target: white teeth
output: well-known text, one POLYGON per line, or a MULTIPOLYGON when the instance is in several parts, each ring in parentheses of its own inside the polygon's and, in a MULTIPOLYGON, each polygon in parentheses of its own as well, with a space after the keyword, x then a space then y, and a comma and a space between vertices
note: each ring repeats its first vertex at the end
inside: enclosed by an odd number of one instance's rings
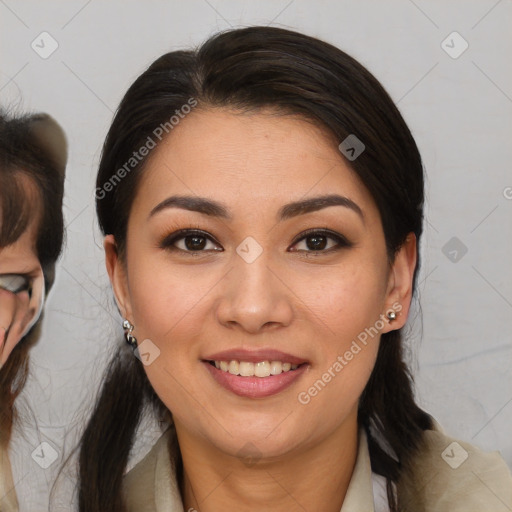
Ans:
POLYGON ((242 376, 254 376, 254 363, 250 362, 240 362, 239 367, 239 374, 242 376))
POLYGON ((266 377, 270 376, 270 364, 267 360, 262 362, 256 363, 254 366, 254 375, 258 377, 266 377))
POLYGON ((282 363, 279 361, 272 361, 270 364, 270 373, 273 375, 277 375, 281 373, 282 373, 282 363))
POLYGON ((228 369, 229 373, 233 374, 234 375, 238 375, 239 373, 239 365, 238 361, 233 360, 229 362, 229 365, 228 369))
POLYGON ((232 360, 230 361, 214 361, 215 367, 221 371, 228 372, 234 375, 238 375, 246 377, 267 377, 271 375, 278 375, 284 372, 297 369, 299 365, 287 362, 275 361, 263 361, 256 363, 242 361, 232 360))

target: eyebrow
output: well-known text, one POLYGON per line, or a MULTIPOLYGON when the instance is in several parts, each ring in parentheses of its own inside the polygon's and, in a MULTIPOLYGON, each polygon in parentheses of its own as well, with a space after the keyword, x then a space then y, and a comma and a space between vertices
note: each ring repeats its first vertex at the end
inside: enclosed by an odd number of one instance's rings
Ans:
MULTIPOLYGON (((283 221, 301 215, 317 211, 332 206, 341 206, 349 209, 355 212, 364 221, 364 215, 361 209, 355 202, 348 198, 337 194, 331 194, 289 203, 280 208, 277 215, 277 221, 283 221)), ((154 207, 149 214, 149 218, 162 211, 168 208, 179 208, 200 213, 212 217, 216 217, 230 221, 232 217, 227 208, 217 201, 201 197, 193 196, 170 196, 154 207)))

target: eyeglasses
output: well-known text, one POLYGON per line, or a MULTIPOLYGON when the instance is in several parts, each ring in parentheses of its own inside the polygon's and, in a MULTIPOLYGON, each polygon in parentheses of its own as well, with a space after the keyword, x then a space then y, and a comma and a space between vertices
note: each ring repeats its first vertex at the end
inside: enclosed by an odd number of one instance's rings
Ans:
POLYGON ((40 266, 38 270, 30 275, 11 273, 0 274, 0 326, 7 332, 7 339, 3 345, 15 346, 30 330, 38 320, 41 315, 45 298, 45 287, 43 271, 40 266))
POLYGON ((24 291, 29 291, 31 282, 31 280, 28 276, 20 274, 0 274, 0 288, 15 294, 24 291))

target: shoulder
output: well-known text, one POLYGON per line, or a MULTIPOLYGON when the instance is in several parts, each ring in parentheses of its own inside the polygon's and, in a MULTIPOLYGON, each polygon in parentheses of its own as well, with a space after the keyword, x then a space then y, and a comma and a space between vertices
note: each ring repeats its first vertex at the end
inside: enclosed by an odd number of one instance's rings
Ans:
POLYGON ((481 511, 504 512, 512 510, 512 474, 499 452, 485 452, 467 442, 453 438, 445 434, 440 425, 434 419, 434 429, 425 431, 422 444, 408 471, 406 471, 398 486, 399 492, 399 500, 405 510, 422 510, 426 512, 444 512, 481 511))
POLYGON ((173 431, 169 430, 161 436, 145 457, 123 477, 123 495, 128 512, 182 512, 183 508, 171 451, 173 445, 172 440, 173 431))
POLYGON ((158 455, 161 450, 161 446, 163 439, 163 435, 145 457, 132 469, 123 477, 123 495, 129 510, 136 510, 142 512, 155 512, 156 510, 154 491, 154 484, 158 455))
POLYGON ((8 455, 8 450, 0 445, 0 512, 18 512, 18 503, 12 476, 11 467, 8 455))

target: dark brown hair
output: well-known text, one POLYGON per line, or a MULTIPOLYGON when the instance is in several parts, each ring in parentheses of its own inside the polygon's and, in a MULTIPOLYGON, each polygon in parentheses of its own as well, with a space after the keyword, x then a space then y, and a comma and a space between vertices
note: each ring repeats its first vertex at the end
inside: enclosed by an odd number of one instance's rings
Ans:
MULTIPOLYGON (((67 158, 67 143, 62 129, 52 117, 41 113, 16 117, 12 117, 0 111, 0 251, 16 242, 28 227, 34 216, 38 216, 37 233, 35 244, 37 256, 43 271, 46 293, 50 290, 55 278, 55 264, 60 254, 63 242, 64 228, 62 209, 65 167, 67 158), (27 189, 26 178, 36 192, 35 198, 33 191, 27 189)), ((16 346, 0 370, 0 445, 6 446, 10 439, 13 421, 15 417, 14 401, 24 386, 28 373, 28 355, 30 347, 36 342, 39 336, 41 318, 16 346)))
MULTIPOLYGON (((397 108, 382 86, 361 64, 339 49, 318 39, 288 30, 268 27, 250 27, 219 33, 208 40, 196 51, 175 51, 158 58, 131 86, 122 100, 105 141, 97 178, 97 212, 100 226, 104 234, 114 234, 122 258, 125 250, 127 223, 146 158, 119 178, 119 172, 153 132, 193 98, 199 107, 226 107, 243 111, 269 108, 282 113, 298 115, 327 130, 338 144, 352 133, 366 145, 365 151, 355 160, 349 163, 371 194, 380 212, 390 263, 410 232, 414 232, 419 243, 422 231, 424 191, 422 163, 415 141, 397 108)), ((141 363, 131 354, 128 346, 122 345, 111 362, 93 414, 81 440, 79 502, 81 512, 121 512, 126 510, 121 494, 122 479, 143 407, 152 402, 160 415, 165 408, 152 390, 141 363)), ((400 330, 383 334, 375 367, 359 403, 359 422, 367 431, 373 471, 387 478, 390 505, 393 511, 399 510, 391 483, 395 484, 420 445, 423 430, 432 428, 431 418, 415 404, 412 379, 403 358, 400 330), (377 439, 383 437, 395 454, 391 457, 377 439)), ((413 276, 416 283, 419 263, 413 276)))

